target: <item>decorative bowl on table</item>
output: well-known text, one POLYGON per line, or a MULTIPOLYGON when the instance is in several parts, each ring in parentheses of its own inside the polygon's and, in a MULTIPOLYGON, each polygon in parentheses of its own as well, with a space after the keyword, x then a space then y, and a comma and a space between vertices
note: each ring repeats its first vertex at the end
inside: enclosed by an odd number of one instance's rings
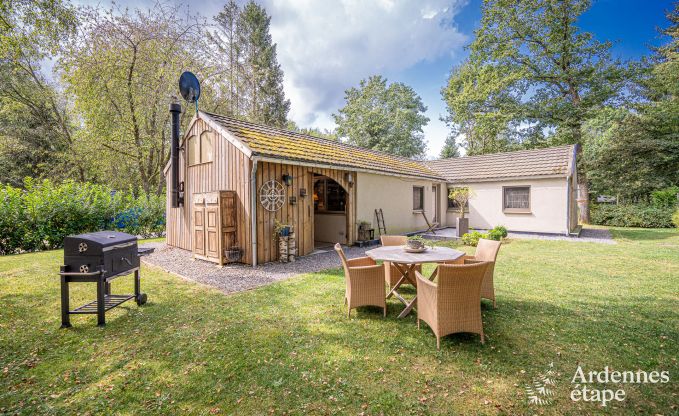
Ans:
POLYGON ((427 248, 423 241, 418 239, 409 239, 404 247, 404 251, 411 253, 419 253, 423 252, 427 250, 427 248))

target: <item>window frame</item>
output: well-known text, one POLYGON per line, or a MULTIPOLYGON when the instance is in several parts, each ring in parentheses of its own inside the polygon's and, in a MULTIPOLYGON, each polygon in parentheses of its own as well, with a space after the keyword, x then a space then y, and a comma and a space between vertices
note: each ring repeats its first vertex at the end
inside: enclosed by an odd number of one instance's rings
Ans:
POLYGON ((502 195, 502 209, 503 213, 514 214, 530 214, 532 205, 531 202, 531 196, 532 194, 530 185, 516 185, 512 186, 503 186, 502 195), (506 192, 511 189, 527 189, 528 193, 528 208, 510 208, 506 207, 506 192))
POLYGON ((341 184, 333 179, 328 177, 320 177, 314 181, 312 192, 315 192, 315 188, 319 182, 323 182, 322 189, 323 187, 322 195, 318 195, 319 199, 322 199, 323 203, 323 209, 317 209, 314 203, 314 213, 318 214, 339 215, 347 215, 347 208, 346 204, 348 196, 348 193, 341 184), (335 182, 340 189, 344 192, 344 196, 345 202, 344 210, 328 210, 328 182, 330 181, 335 182))
POLYGON ((193 135, 186 139, 185 144, 186 152, 186 156, 187 166, 191 167, 203 164, 212 163, 215 157, 214 148, 215 141, 213 132, 209 130, 204 130, 198 135, 193 135), (210 160, 203 160, 203 143, 204 137, 211 142, 212 151, 210 160), (192 139, 196 141, 196 145, 197 161, 191 164, 191 149, 190 142, 192 139))
POLYGON ((425 211, 424 210, 424 199, 425 187, 423 186, 414 186, 412 187, 413 195, 413 212, 417 212, 417 213, 425 211), (416 189, 420 189, 420 194, 419 203, 420 207, 419 208, 415 206, 415 193, 416 189))
POLYGON ((195 166, 200 164, 200 141, 199 136, 192 135, 186 139, 186 156, 187 166, 192 167, 190 166, 195 166), (197 157, 197 161, 192 161, 192 157, 191 159, 192 153, 192 140, 195 144, 197 157))

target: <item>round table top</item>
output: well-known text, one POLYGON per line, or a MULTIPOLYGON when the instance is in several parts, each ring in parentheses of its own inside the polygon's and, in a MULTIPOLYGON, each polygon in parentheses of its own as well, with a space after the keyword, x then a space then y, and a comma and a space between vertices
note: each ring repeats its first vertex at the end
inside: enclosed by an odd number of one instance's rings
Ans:
POLYGON ((461 251, 445 247, 430 247, 425 251, 421 253, 409 253, 404 250, 404 246, 384 246, 366 251, 366 255, 375 260, 406 264, 434 263, 435 262, 454 261, 466 254, 461 251))

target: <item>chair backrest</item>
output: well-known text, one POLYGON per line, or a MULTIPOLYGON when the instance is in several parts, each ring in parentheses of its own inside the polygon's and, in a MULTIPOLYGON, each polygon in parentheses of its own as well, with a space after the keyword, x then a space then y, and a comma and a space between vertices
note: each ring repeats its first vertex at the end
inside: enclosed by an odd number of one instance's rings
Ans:
POLYGON ((438 266, 437 279, 438 279, 437 292, 439 307, 445 309, 449 309, 451 304, 461 305, 459 304, 480 305, 481 287, 489 262, 477 262, 479 263, 461 265, 457 264, 443 264, 438 266))
POLYGON ((401 246, 406 244, 407 242, 407 237, 405 236, 391 235, 384 235, 380 236, 380 238, 382 246, 401 246))
POLYGON ((336 243, 334 247, 335 251, 337 252, 339 256, 347 278, 349 274, 349 270, 346 256, 340 244, 336 243))
POLYGON ((500 241, 491 240, 485 239, 479 239, 476 251, 474 256, 476 260, 495 262, 501 245, 500 241))

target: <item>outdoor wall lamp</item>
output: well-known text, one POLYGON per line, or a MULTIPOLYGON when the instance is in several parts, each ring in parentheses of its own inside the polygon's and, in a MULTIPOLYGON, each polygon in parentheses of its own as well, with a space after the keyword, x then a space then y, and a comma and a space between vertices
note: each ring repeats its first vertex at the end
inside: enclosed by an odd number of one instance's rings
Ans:
POLYGON ((345 177, 346 177, 346 180, 350 186, 352 186, 354 182, 353 175, 352 173, 347 173, 345 177))
POLYGON ((292 176, 288 174, 284 174, 282 177, 282 181, 288 186, 291 186, 292 184, 292 180, 293 180, 292 176))

